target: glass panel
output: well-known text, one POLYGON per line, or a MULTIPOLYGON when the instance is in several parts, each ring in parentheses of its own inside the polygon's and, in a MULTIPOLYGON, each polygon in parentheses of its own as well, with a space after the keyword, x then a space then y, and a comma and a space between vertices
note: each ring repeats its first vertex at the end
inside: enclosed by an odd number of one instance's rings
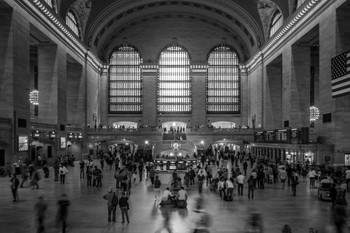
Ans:
POLYGON ((298 8, 307 0, 298 0, 297 3, 297 8, 298 8))
POLYGON ((170 46, 162 52, 160 57, 159 64, 158 87, 158 112, 163 113, 191 113, 191 87, 190 64, 190 60, 187 52, 180 47, 176 46, 170 46))
POLYGON ((208 63, 209 64, 207 80, 207 113, 240 113, 240 78, 239 63, 238 58, 235 52, 229 47, 224 45, 216 48, 209 54, 208 63))
POLYGON ((141 61, 140 54, 133 48, 129 46, 124 46, 117 49, 117 51, 112 54, 110 58, 109 79, 109 113, 141 113, 142 109, 142 85, 141 66, 140 68, 141 61))
POLYGON ((283 22, 283 18, 281 13, 279 12, 277 12, 274 17, 271 24, 270 31, 270 37, 282 26, 283 22))
POLYGON ((55 0, 45 0, 45 1, 57 14, 56 1, 55 0))
POLYGON ((79 36, 78 22, 74 14, 70 11, 67 14, 66 19, 66 23, 69 28, 78 36, 79 36))

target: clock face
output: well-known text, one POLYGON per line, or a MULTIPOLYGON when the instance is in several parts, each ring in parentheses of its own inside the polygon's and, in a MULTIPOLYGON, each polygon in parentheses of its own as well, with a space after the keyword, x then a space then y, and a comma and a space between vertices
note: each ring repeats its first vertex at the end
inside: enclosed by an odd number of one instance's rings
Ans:
POLYGON ((173 151, 174 150, 176 150, 174 151, 179 150, 180 146, 180 144, 176 142, 172 144, 173 151))

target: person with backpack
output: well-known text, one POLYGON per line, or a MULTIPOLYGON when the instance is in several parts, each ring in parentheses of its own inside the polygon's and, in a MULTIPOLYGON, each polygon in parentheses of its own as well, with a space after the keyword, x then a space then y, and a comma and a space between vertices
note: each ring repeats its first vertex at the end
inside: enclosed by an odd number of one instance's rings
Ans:
POLYGON ((18 198, 18 188, 20 183, 18 177, 17 179, 17 175, 14 173, 12 178, 10 180, 11 184, 12 182, 11 186, 11 189, 13 197, 13 202, 16 202, 18 198))
POLYGON ((160 191, 161 181, 160 181, 158 176, 156 176, 154 182, 154 186, 155 202, 159 201, 158 200, 158 197, 160 201, 161 200, 160 193, 160 191))
POLYGON ((108 193, 103 196, 103 199, 107 200, 108 212, 108 222, 112 222, 110 221, 116 222, 116 208, 118 204, 118 198, 117 196, 111 187, 110 187, 108 191, 108 193), (112 219, 111 219, 111 215, 112 215, 112 219))

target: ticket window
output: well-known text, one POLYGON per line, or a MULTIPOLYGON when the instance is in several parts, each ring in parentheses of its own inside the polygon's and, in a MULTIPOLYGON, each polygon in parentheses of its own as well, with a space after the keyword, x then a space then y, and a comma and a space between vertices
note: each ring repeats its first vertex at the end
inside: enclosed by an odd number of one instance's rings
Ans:
POLYGON ((161 162, 160 161, 156 161, 156 170, 161 170, 162 169, 161 162))
POLYGON ((177 169, 176 164, 175 162, 170 162, 169 169, 170 170, 176 170, 177 169))
POLYGON ((166 171, 167 169, 167 161, 163 161, 162 164, 162 170, 166 171))
POLYGON ((180 170, 186 170, 186 165, 183 161, 179 161, 177 165, 177 169, 180 170))

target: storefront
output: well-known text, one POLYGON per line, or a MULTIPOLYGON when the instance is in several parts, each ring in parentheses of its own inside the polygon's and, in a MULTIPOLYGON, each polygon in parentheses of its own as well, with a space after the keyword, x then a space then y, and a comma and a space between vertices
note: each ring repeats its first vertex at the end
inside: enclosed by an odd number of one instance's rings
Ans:
POLYGON ((332 163, 331 156, 333 152, 333 146, 329 145, 311 144, 284 144, 262 143, 253 143, 246 147, 246 151, 250 153, 257 158, 265 159, 271 163, 301 164, 307 164, 320 165, 328 163, 332 163))

